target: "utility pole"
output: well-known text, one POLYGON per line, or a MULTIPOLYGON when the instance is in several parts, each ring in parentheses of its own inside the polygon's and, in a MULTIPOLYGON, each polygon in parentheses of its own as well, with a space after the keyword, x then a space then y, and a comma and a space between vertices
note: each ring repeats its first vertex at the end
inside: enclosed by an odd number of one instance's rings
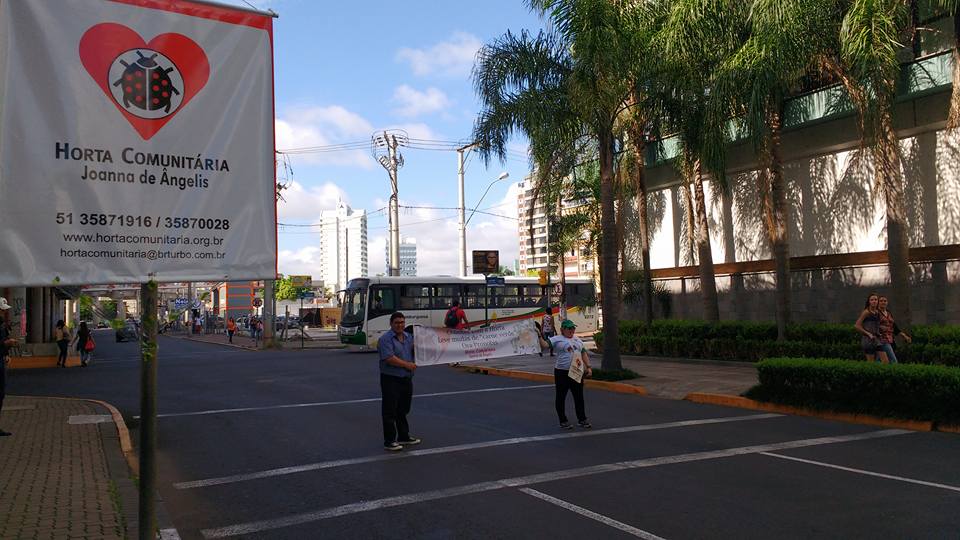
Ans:
POLYGON ((140 540, 155 539, 156 517, 157 470, 155 450, 156 448, 157 394, 157 337, 158 325, 157 314, 158 292, 157 282, 152 280, 141 285, 141 378, 139 475, 139 502, 138 515, 140 540))
POLYGON ((466 250, 465 196, 464 179, 465 152, 476 146, 476 143, 472 143, 457 149, 458 157, 458 182, 459 204, 459 263, 460 277, 467 277, 466 267, 467 263, 466 250))
POLYGON ((398 151, 398 146, 404 146, 408 143, 409 139, 405 132, 401 131, 390 132, 385 130, 382 134, 372 135, 372 152, 374 157, 388 172, 390 179, 392 191, 389 203, 389 223, 390 241, 389 245, 390 261, 389 276, 399 276, 399 215, 397 170, 403 166, 403 157, 398 151))

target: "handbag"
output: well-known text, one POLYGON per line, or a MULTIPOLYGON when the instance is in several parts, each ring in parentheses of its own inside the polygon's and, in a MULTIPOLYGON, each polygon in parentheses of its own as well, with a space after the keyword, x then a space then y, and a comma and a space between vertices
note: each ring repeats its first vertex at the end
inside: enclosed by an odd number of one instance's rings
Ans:
POLYGON ((91 335, 90 337, 88 337, 84 346, 84 351, 89 352, 93 351, 95 349, 96 345, 91 335))

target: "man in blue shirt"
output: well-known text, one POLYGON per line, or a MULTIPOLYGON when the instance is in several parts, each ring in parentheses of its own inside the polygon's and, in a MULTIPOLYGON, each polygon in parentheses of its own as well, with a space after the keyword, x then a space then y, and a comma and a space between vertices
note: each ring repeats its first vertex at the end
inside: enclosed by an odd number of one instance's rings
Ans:
POLYGON ((390 319, 391 330, 383 335, 378 341, 380 380, 382 395, 382 412, 384 443, 385 450, 392 451, 402 450, 404 445, 417 445, 421 440, 411 436, 406 416, 410 412, 412 399, 412 376, 417 367, 415 361, 413 335, 405 331, 405 317, 401 312, 394 312, 390 319))

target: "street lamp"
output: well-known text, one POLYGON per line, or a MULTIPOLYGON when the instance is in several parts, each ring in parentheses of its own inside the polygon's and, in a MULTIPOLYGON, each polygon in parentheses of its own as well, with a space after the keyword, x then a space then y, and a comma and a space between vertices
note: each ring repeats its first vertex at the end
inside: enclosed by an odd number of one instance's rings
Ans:
MULTIPOLYGON (((463 196, 460 199, 460 254, 461 267, 460 269, 462 278, 466 276, 466 226, 475 213, 493 185, 502 180, 509 178, 509 172, 502 172, 499 176, 490 183, 474 208, 471 212, 470 216, 464 220, 465 209, 463 196)), ((462 195, 462 187, 461 192, 462 195)))

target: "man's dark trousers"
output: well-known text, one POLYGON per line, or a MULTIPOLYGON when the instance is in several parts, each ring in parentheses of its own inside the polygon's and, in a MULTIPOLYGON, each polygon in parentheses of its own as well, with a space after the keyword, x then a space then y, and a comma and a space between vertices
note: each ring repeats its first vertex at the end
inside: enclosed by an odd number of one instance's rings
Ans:
POLYGON ((388 445, 395 442, 409 440, 409 427, 406 416, 410 412, 412 399, 412 378, 391 376, 392 375, 381 374, 380 379, 382 395, 382 412, 384 439, 384 444, 388 445))
POLYGON ((5 381, 6 361, 5 357, 0 356, 0 411, 2 411, 3 403, 5 395, 5 381))

